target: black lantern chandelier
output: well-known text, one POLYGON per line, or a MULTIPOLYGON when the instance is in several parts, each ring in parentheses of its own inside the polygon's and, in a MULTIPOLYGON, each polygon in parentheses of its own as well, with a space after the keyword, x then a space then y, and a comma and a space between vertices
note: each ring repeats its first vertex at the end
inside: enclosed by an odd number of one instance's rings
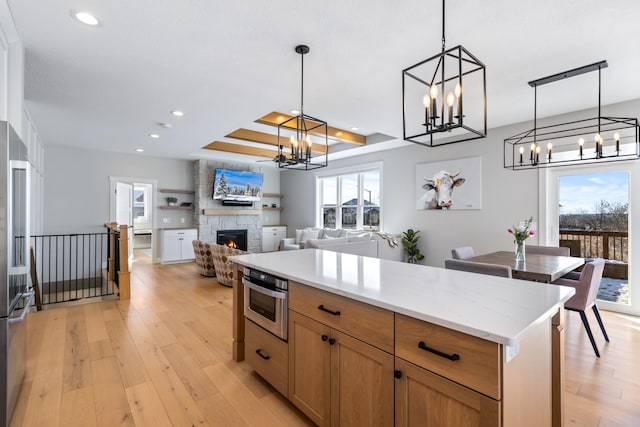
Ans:
POLYGON ((294 51, 301 55, 301 98, 299 114, 283 122, 278 125, 278 141, 288 141, 288 146, 280 142, 277 156, 279 168, 303 170, 310 170, 328 166, 328 128, 326 122, 305 114, 304 109, 304 55, 310 52, 310 48, 305 45, 297 45, 294 51))
POLYGON ((403 136, 404 140, 431 147, 482 138, 487 135, 486 96, 486 78, 485 65, 461 45, 447 50, 445 43, 445 0, 442 0, 442 49, 440 53, 407 68, 402 71, 403 101, 403 136))
POLYGON ((601 116, 601 70, 609 65, 605 60, 596 63, 556 74, 527 83, 534 88, 534 128, 504 139, 504 168, 515 170, 596 163, 636 159, 640 157, 639 123, 637 118, 601 116), (537 127, 537 87, 543 85, 598 70, 598 116, 552 125, 537 127))

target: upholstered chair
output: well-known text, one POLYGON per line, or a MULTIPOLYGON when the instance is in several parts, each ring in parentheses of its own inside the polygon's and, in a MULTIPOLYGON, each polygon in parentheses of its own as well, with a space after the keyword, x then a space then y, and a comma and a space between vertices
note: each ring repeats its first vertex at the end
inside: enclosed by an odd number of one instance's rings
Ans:
POLYGON ((211 249, 211 244, 198 240, 194 240, 192 241, 195 257, 195 262, 198 268, 201 275, 209 277, 214 277, 216 276, 211 249))
POLYGON ((473 248, 469 246, 464 246, 466 247, 461 247, 455 248, 451 250, 452 257, 453 259, 462 260, 470 258, 474 256, 474 252, 473 248))
POLYGON ((596 356, 601 357, 597 347, 587 318, 584 311, 591 307, 606 341, 609 342, 609 338, 604 326, 597 307, 596 302, 598 291, 602 277, 605 263, 604 259, 596 259, 585 264, 582 270, 579 274, 574 272, 570 273, 575 279, 564 277, 552 282, 552 284, 572 287, 576 289, 576 294, 565 303, 566 310, 577 311, 580 315, 581 319, 589 338, 596 356))
POLYGON ((512 270, 510 266, 501 265, 453 259, 445 259, 445 268, 448 269, 471 272, 481 274, 492 275, 501 277, 512 278, 512 270))
POLYGON ((214 266, 215 268, 217 281, 222 285, 228 287, 233 287, 234 270, 235 266, 228 258, 232 256, 246 254, 249 252, 223 245, 211 244, 211 249, 214 266))
POLYGON ((570 256, 570 248, 561 246, 557 247, 551 246, 526 245, 526 253, 531 254, 555 255, 558 256, 570 256))

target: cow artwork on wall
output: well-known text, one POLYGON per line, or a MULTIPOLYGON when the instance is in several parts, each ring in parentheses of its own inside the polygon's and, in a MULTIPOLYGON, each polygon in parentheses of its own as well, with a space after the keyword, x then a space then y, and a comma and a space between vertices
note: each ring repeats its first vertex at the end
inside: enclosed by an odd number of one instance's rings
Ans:
POLYGON ((481 157, 476 157, 420 164, 416 165, 416 209, 423 210, 481 209, 481 157))

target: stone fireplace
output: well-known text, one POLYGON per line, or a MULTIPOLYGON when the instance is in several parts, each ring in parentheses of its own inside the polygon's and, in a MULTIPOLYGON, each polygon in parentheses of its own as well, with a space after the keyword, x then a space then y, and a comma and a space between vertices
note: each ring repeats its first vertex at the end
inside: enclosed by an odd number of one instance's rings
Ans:
MULTIPOLYGON (((245 250, 254 253, 262 252, 262 212, 257 201, 253 206, 224 206, 221 201, 212 198, 214 176, 216 168, 247 170, 247 165, 236 165, 225 162, 209 160, 196 160, 194 164, 194 187, 195 191, 194 204, 194 226, 198 228, 198 235, 200 240, 208 242, 218 242, 218 230, 242 230, 246 232, 246 246, 245 250)), ((255 168, 256 172, 260 172, 259 168, 255 168)))

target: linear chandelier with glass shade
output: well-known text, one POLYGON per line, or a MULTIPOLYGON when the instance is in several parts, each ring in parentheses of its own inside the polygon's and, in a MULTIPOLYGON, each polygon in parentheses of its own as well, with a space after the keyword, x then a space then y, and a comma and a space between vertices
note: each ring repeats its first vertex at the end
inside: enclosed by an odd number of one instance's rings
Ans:
POLYGON ((528 82, 534 89, 534 128, 504 139, 504 168, 516 170, 585 164, 627 160, 640 158, 639 122, 637 118, 601 116, 601 70, 609 65, 604 60, 599 62, 570 70, 528 82), (598 116, 556 124, 537 127, 537 87, 543 85, 598 70, 598 116))
POLYGON ((446 50, 445 35, 445 0, 442 0, 442 48, 440 53, 402 70, 403 134, 404 140, 431 147, 444 145, 487 137, 486 76, 485 65, 461 45, 446 50))
POLYGON ((326 122, 308 115, 304 113, 304 55, 310 52, 310 48, 305 45, 297 45, 294 50, 301 56, 301 99, 299 113, 278 125, 278 139, 280 143, 278 147, 278 168, 302 170, 311 170, 328 166, 328 127, 326 122))

